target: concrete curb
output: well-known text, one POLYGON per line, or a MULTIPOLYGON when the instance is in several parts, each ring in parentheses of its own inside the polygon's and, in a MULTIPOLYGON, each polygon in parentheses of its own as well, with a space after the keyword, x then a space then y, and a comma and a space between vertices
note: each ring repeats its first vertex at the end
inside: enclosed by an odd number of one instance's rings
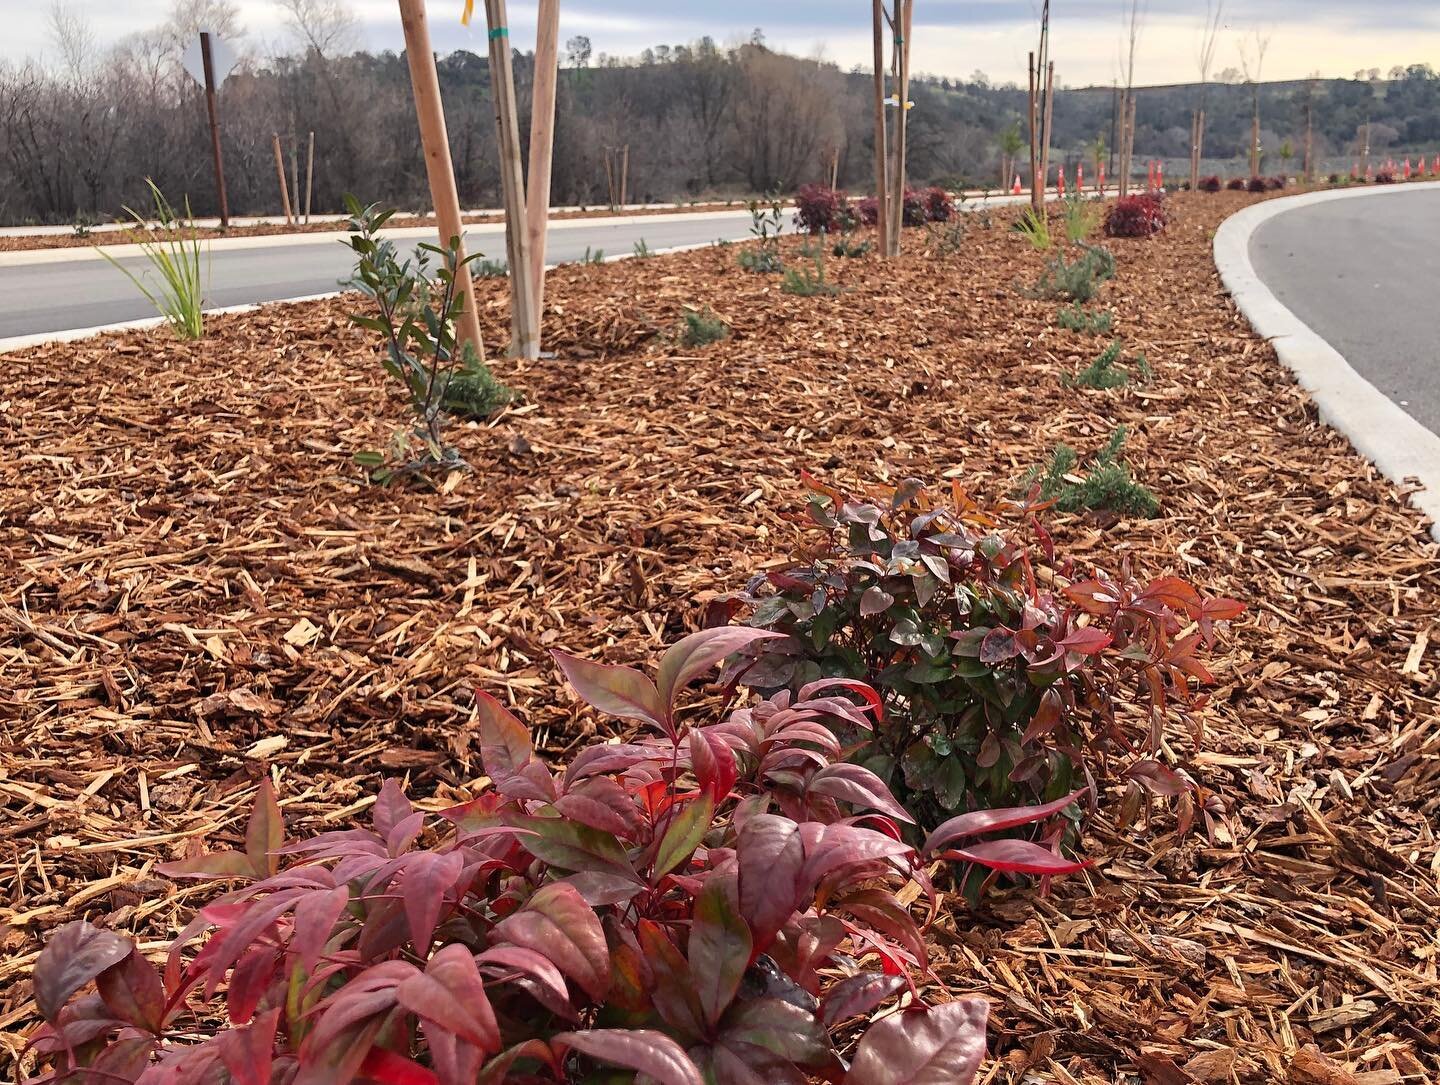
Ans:
MULTIPOLYGON (((304 233, 288 233, 204 239, 204 245, 208 251, 232 251, 306 245, 339 244, 347 236, 340 229, 304 233)), ((692 222, 747 214, 744 208, 723 211, 666 213, 662 215, 634 216, 617 215, 554 220, 548 224, 550 231, 635 224, 640 218, 653 218, 668 222, 692 222)), ((28 266, 105 259, 95 247, 77 247, 0 251, 0 267, 28 266)), ((421 227, 383 229, 382 235, 397 240, 428 239, 435 237, 435 227, 421 227)), ((100 241, 96 244, 117 260, 142 255, 142 247, 136 244, 108 244, 100 241)), ((503 235, 504 222, 465 224, 467 238, 488 234, 503 235)))
POLYGON ((1374 198, 1421 189, 1440 189, 1440 182, 1422 182, 1394 186, 1331 190, 1265 201, 1245 208, 1222 223, 1214 239, 1214 257, 1224 285, 1256 333, 1272 342, 1280 359, 1316 403, 1321 419, 1347 437, 1355 448, 1392 481, 1403 486, 1408 478, 1418 481, 1425 489, 1409 494, 1410 504, 1432 520, 1431 535, 1440 541, 1440 436, 1430 432, 1355 370, 1343 356, 1283 305, 1260 279, 1250 259, 1249 246, 1254 233, 1264 222, 1287 212, 1338 199, 1374 198))
MULTIPOLYGON (((87 328, 33 334, 0 339, 0 355, 36 346, 81 340, 106 334, 159 327, 165 320, 157 316, 87 328)), ((205 309, 205 316, 254 312, 265 307, 331 299, 341 296, 342 291, 332 291, 305 296, 205 309)), ((705 248, 715 245, 714 240, 650 250, 650 255, 656 256, 705 248)), ((636 258, 633 252, 603 256, 601 262, 606 263, 636 258)), ((552 269, 561 265, 548 263, 547 268, 552 269)))

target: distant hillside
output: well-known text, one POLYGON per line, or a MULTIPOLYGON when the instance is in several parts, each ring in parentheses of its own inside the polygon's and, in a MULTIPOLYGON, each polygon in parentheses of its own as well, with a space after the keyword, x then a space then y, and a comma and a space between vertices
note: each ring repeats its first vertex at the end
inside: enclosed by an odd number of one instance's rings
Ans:
MULTIPOLYGON (((658 46, 633 59, 591 62, 588 42, 572 38, 560 82, 553 195, 556 204, 601 204, 626 158, 630 201, 662 201, 782 190, 829 177, 833 162, 842 186, 867 190, 873 177, 872 82, 868 74, 774 52, 759 40, 724 50, 706 39, 687 46, 658 46)), ((144 178, 152 177, 173 200, 188 195, 197 215, 216 211, 202 94, 171 54, 157 54, 139 37, 76 73, 0 65, 0 222, 69 222, 147 203, 144 178)), ((339 210, 343 192, 403 207, 423 207, 428 199, 404 57, 393 53, 326 56, 312 49, 308 54, 251 61, 227 80, 219 97, 231 208, 237 213, 276 214, 278 204, 271 147, 274 132, 289 149, 316 133, 315 210, 339 210)), ((1027 104, 1019 88, 935 79, 911 86, 910 175, 918 182, 999 183, 999 135, 1021 123, 1027 104)), ((1369 120, 1373 150, 1440 151, 1440 77, 1419 64, 1395 80, 1322 80, 1314 86, 1317 153, 1345 162, 1354 152, 1357 130, 1369 120)), ((488 59, 459 50, 440 59, 439 68, 461 197, 469 206, 496 206, 499 190, 488 59)), ((1139 91, 1136 157, 1188 161, 1190 116, 1201 95, 1195 86, 1167 86, 1139 91)), ((1112 91, 1107 87, 1058 91, 1054 111, 1057 162, 1089 159, 1097 137, 1112 145, 1112 91)), ((1248 144, 1250 88, 1214 84, 1205 91, 1208 116, 1207 169, 1236 170, 1248 144)), ((1274 166, 1286 141, 1299 158, 1308 83, 1266 83, 1259 88, 1267 166, 1274 166)), ((523 131, 527 131, 532 58, 515 55, 523 131)))

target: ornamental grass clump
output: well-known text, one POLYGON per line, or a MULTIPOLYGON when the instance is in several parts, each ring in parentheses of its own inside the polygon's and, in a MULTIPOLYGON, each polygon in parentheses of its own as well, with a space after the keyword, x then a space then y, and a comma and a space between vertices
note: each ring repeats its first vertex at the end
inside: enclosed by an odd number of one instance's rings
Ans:
POLYGON ((763 692, 796 691, 830 677, 863 682, 879 693, 885 721, 871 730, 843 727, 836 735, 853 760, 881 778, 923 828, 960 811, 1053 799, 1102 776, 1118 775, 1136 797, 1158 793, 1174 796, 1183 829, 1208 801, 1183 774, 1160 763, 1167 721, 1189 721, 1200 687, 1214 681, 1200 659, 1213 642, 1214 622, 1240 614, 1240 604, 1206 596, 1177 578, 1137 579, 1116 554, 1121 574, 1083 573, 1053 557, 1048 535, 1036 529, 1039 546, 1031 546, 957 488, 933 496, 915 479, 872 495, 852 494, 805 476, 814 498, 807 512, 817 531, 790 562, 758 574, 719 613, 745 613, 749 624, 784 636, 752 643, 728 670, 734 680, 763 692))
POLYGON ((153 232, 144 215, 128 207, 124 209, 135 223, 139 247, 155 275, 153 281, 147 271, 136 275, 102 248, 95 249, 102 257, 123 273, 151 304, 170 327, 184 339, 197 340, 203 337, 203 285, 201 267, 201 244, 187 197, 184 202, 184 216, 179 216, 152 179, 145 178, 153 203, 156 228, 153 232))
MULTIPOLYGON (((930 968, 921 917, 938 905, 923 866, 938 861, 1049 877, 1084 866, 1059 854, 1054 821, 1080 794, 1032 807, 966 814, 937 827, 918 848, 901 838, 909 816, 877 776, 845 760, 835 732, 879 726, 881 697, 853 680, 818 681, 715 718, 677 708, 683 691, 725 657, 780 634, 735 627, 696 632, 665 652, 655 676, 554 653, 577 694, 599 712, 631 722, 629 742, 591 742, 562 770, 539 760, 526 726, 490 695, 477 692, 474 730, 487 783, 465 801, 434 813, 415 809, 395 780, 379 788, 368 824, 289 840, 269 777, 263 775, 242 850, 217 849, 161 866, 157 874, 212 883, 196 916, 172 943, 162 969, 149 962, 130 938, 80 920, 55 931, 33 966, 34 999, 46 1023, 28 1042, 54 1080, 189 1085, 374 1082, 389 1085, 554 1085, 640 1080, 666 1085, 824 1080, 843 1085, 905 1085, 919 1071, 931 1085, 969 1085, 985 1053, 986 1000, 925 1003, 917 979, 930 968), (845 1027, 844 1059, 832 1034, 845 1027)), ((1129 622, 1166 605, 1150 596, 1129 622)))

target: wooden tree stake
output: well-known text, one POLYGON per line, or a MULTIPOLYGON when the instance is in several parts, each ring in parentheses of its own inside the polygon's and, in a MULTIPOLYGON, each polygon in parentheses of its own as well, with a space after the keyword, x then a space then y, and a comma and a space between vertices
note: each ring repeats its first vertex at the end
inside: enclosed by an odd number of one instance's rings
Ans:
POLYGON ((289 197, 282 150, 278 133, 273 133, 273 148, 283 211, 287 225, 293 225, 294 223, 289 197))
POLYGON ((500 155, 500 172, 504 202, 511 305, 512 355, 532 360, 538 357, 537 314, 531 289, 529 248, 525 212, 525 191, 510 41, 505 0, 485 0, 489 42, 490 72, 500 155))
POLYGON ((897 56, 896 101, 897 114, 893 152, 894 170, 891 187, 894 197, 890 202, 889 255, 899 256, 903 228, 904 200, 906 180, 906 149, 910 40, 910 31, 913 9, 913 0, 896 0, 894 41, 897 56))
POLYGON ((308 143, 305 187, 304 220, 307 225, 310 221, 312 204, 315 139, 314 131, 310 131, 308 135, 308 143))
MULTIPOLYGON (((463 259, 465 255, 463 228, 438 80, 423 0, 398 0, 407 58, 430 191, 442 244, 447 244, 452 237, 460 240, 459 256, 463 259)), ((456 334, 460 343, 472 343, 479 357, 485 358, 472 276, 468 272, 460 276, 460 287, 464 297, 464 308, 457 322, 456 334)))
POLYGON ((884 28, 885 14, 882 0, 873 0, 873 21, 875 140, 874 156, 875 160, 878 248, 879 253, 883 256, 888 254, 888 216, 887 169, 888 146, 885 107, 884 28))
POLYGON ((526 200, 526 215, 530 262, 529 269, 534 321, 533 335, 538 349, 541 342, 541 318, 543 311, 545 264, 558 75, 559 0, 540 0, 535 58, 526 200))

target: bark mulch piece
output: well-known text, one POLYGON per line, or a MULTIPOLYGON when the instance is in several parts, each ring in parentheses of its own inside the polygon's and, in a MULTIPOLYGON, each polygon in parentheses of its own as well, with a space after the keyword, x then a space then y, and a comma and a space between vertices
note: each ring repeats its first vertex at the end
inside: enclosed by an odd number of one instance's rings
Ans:
MULTIPOLYGON (((158 330, 43 348, 8 357, 0 483, 0 1031, 12 1052, 35 1019, 27 973, 47 929, 89 915, 158 949, 206 891, 170 885, 150 869, 201 836, 235 836, 261 773, 276 773, 292 830, 334 825, 365 809, 384 775, 402 775, 436 804, 467 796, 480 771, 468 704, 475 683, 506 697, 557 758, 602 726, 557 683, 546 649, 561 646, 612 662, 643 661, 694 624, 700 605, 794 545, 802 468, 849 483, 951 475, 977 496, 1003 492, 1059 440, 1090 454, 1123 422, 1129 461, 1164 506, 1154 521, 1056 518, 1061 552, 1113 569, 1125 557, 1147 575, 1173 571, 1251 606, 1231 633, 1201 750, 1174 734, 1173 749, 1231 810, 1216 838, 1177 838, 1167 813, 1123 835, 1097 819, 1088 846, 1096 868, 1038 893, 1002 890, 973 913, 955 904, 932 930, 937 972, 951 993, 982 992, 994 1005, 988 1081, 1389 1083, 1440 1076, 1436 782, 1440 775, 1437 549, 1400 493, 1331 431, 1223 294, 1208 249, 1215 225, 1250 198, 1232 194, 1174 199, 1171 231, 1155 241, 1113 242, 1120 273, 1100 294, 1129 350, 1146 352, 1153 381, 1105 393, 1064 386, 1108 341, 1055 328, 1056 305, 1021 295, 1042 265, 1000 213, 973 218, 959 254, 909 231, 903 260, 826 260, 839 297, 795 298, 737 267, 733 246, 553 274, 547 298, 548 341, 559 359, 495 367, 528 398, 491 423, 453 428, 473 471, 413 490, 364 485, 351 455, 384 445, 405 414, 369 343, 344 320, 348 298, 217 319, 206 342, 184 345, 158 330), (735 329, 730 339, 695 351, 678 345, 683 307, 709 305, 735 329)), ((505 303, 492 282, 481 284, 489 342, 501 338, 505 303)))

